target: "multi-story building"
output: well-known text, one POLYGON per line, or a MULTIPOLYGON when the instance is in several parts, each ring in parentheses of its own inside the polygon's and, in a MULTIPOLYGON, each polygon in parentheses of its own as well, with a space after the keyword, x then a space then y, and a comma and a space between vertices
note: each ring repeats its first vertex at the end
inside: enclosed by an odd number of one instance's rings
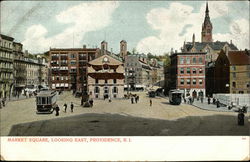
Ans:
POLYGON ((13 82, 14 84, 13 75, 13 61, 14 57, 13 50, 13 42, 14 38, 4 35, 0 34, 0 98, 5 97, 10 97, 11 93, 12 95, 13 87, 13 82))
POLYGON ((125 87, 132 90, 139 89, 144 89, 152 85, 152 70, 150 66, 147 62, 146 55, 142 54, 131 54, 133 55, 128 55, 126 60, 125 63, 125 87))
POLYGON ((212 94, 219 93, 250 93, 250 53, 248 50, 242 51, 224 51, 222 50, 217 60, 216 61, 213 73, 214 79, 214 81, 210 88, 212 94))
POLYGON ((53 48, 48 51, 49 57, 49 84, 50 88, 55 89, 69 90, 80 91, 87 88, 87 63, 95 58, 100 55, 100 50, 97 48, 86 48, 86 46, 83 46, 83 48, 79 48, 59 49, 53 48))
POLYGON ((196 97, 200 95, 204 96, 205 94, 205 54, 207 53, 201 52, 196 52, 192 53, 188 52, 189 53, 174 53, 170 56, 171 60, 170 71, 170 89, 179 89, 184 90, 185 97, 190 95, 194 97, 196 97))
POLYGON ((107 55, 105 54, 93 60, 88 63, 88 91, 91 98, 101 99, 106 98, 123 98, 124 96, 124 67, 123 62, 119 60, 113 55, 107 55))
POLYGON ((246 50, 244 51, 228 51, 228 57, 230 64, 230 72, 229 70, 230 76, 230 93, 246 93, 250 94, 250 51, 246 50))

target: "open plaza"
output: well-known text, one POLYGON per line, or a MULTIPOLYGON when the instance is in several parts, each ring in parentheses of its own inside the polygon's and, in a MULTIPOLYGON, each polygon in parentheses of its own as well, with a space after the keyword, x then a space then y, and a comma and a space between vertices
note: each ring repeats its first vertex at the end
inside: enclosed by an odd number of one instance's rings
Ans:
POLYGON ((214 105, 208 105, 214 108, 210 110, 205 108, 207 105, 206 101, 202 104, 198 101, 194 101, 194 105, 198 105, 199 107, 183 103, 180 105, 170 105, 167 97, 161 97, 149 98, 146 92, 134 92, 140 97, 138 103, 132 104, 130 99, 114 99, 110 102, 107 100, 95 99, 93 107, 89 108, 82 107, 80 98, 75 98, 70 91, 64 91, 58 98, 57 104, 60 108, 59 116, 55 116, 55 111, 51 114, 36 114, 36 105, 35 98, 24 98, 19 100, 7 102, 6 106, 0 109, 1 119, 1 136, 60 136, 168 136, 197 135, 213 135, 217 136, 224 135, 249 135, 249 113, 245 114, 245 125, 240 127, 237 123, 238 112, 214 110, 217 107, 214 105), (74 106, 73 112, 70 111, 70 102, 73 102, 74 106), (66 103, 68 107, 65 113, 63 105, 66 103), (152 106, 150 106, 150 99, 152 99, 152 106))

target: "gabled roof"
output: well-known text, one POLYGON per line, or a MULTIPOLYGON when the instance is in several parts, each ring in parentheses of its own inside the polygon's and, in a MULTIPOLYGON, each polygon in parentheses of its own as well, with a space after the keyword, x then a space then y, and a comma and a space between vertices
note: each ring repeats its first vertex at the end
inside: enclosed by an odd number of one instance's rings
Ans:
POLYGON ((123 64, 122 61, 119 60, 115 58, 110 56, 111 55, 103 55, 99 57, 98 57, 95 59, 89 62, 90 65, 101 65, 105 64, 112 65, 122 65, 123 64), (104 63, 103 60, 104 57, 106 57, 110 60, 109 61, 108 63, 104 63))
POLYGON ((185 44, 185 49, 186 47, 187 51, 190 51, 193 47, 198 51, 200 51, 205 48, 206 45, 208 45, 214 50, 221 50, 227 43, 228 45, 229 46, 231 50, 238 50, 238 49, 234 44, 230 44, 227 42, 223 42, 218 41, 214 42, 195 42, 194 46, 192 42, 187 42, 187 44, 185 44))
POLYGON ((228 58, 231 65, 250 65, 250 57, 247 53, 247 51, 228 51, 228 58))

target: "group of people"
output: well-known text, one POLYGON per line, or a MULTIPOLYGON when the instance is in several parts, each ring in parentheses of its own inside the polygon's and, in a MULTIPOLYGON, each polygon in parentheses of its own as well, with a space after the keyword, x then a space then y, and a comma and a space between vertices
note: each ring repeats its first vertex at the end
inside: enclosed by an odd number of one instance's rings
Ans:
MULTIPOLYGON (((59 114, 60 110, 59 105, 56 105, 55 109, 56 113, 56 114, 54 115, 59 116, 59 114)), ((71 111, 73 114, 74 105, 72 101, 70 105, 71 111)), ((64 111, 66 114, 67 110, 67 104, 66 103, 62 106, 64 106, 64 111)))
POLYGON ((6 105, 6 98, 2 98, 1 100, 0 98, 0 108, 7 106, 6 105))
MULTIPOLYGON (((212 104, 216 105, 218 109, 220 107, 220 103, 218 99, 216 101, 216 98, 214 96, 212 99, 212 104)), ((206 103, 211 104, 211 97, 209 95, 207 100, 208 102, 206 103)))
POLYGON ((137 95, 135 95, 131 97, 131 104, 134 104, 135 101, 135 103, 139 102, 139 96, 137 95))

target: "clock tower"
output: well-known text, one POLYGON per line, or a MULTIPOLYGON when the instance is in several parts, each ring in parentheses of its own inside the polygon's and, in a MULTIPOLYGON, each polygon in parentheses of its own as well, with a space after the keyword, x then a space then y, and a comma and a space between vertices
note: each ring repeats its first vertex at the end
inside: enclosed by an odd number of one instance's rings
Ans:
POLYGON ((202 25, 201 40, 201 42, 213 42, 212 35, 212 31, 213 27, 211 22, 210 19, 209 14, 208 3, 206 3, 206 7, 205 16, 204 23, 202 25))

